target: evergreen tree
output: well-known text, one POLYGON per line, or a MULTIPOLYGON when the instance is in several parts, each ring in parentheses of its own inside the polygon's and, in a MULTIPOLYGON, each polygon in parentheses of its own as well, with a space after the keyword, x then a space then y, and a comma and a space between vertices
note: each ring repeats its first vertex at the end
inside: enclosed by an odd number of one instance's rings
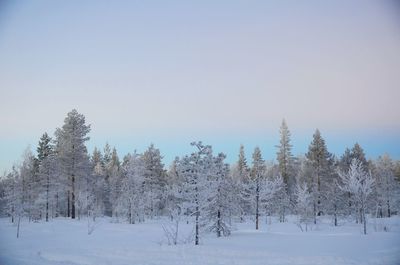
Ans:
POLYGON ((56 162, 53 150, 53 146, 51 144, 52 139, 48 135, 47 133, 44 133, 40 139, 37 149, 37 154, 39 166, 39 173, 41 177, 42 189, 44 189, 45 197, 45 219, 47 223, 49 219, 49 210, 50 198, 52 191, 51 191, 53 180, 52 182, 52 178, 56 177, 54 175, 55 169, 54 167, 56 162))
POLYGON ((89 160, 85 143, 90 138, 86 135, 90 132, 90 125, 86 125, 84 115, 79 114, 75 109, 68 113, 64 121, 64 125, 56 131, 57 150, 56 150, 64 177, 68 179, 69 184, 67 189, 68 197, 68 203, 67 216, 71 215, 71 219, 75 219, 76 215, 76 204, 75 206, 77 192, 76 187, 77 178, 85 177, 89 172, 89 160))
POLYGON ((279 164, 279 172, 283 179, 286 186, 288 192, 290 192, 295 185, 294 181, 294 177, 292 174, 292 170, 293 156, 291 152, 292 146, 290 140, 291 135, 285 120, 283 120, 280 129, 280 144, 276 147, 278 148, 277 155, 277 160, 279 164))
POLYGON ((262 181, 264 177, 265 171, 265 166, 264 161, 262 157, 261 151, 257 146, 253 152, 252 159, 253 157, 251 172, 252 188, 255 207, 255 221, 256 229, 260 228, 259 227, 260 205, 260 193, 262 181))
POLYGON ((310 184, 313 200, 314 223, 316 224, 316 216, 322 214, 322 208, 321 204, 323 195, 327 192, 328 186, 332 184, 332 180, 331 178, 333 162, 333 156, 328 152, 327 147, 324 140, 321 135, 317 128, 313 136, 313 140, 309 146, 308 152, 306 153, 306 157, 309 164, 312 170, 312 172, 310 184))
POLYGON ((148 214, 151 218, 155 215, 159 215, 165 207, 165 194, 167 181, 166 180, 166 172, 164 168, 164 164, 162 162, 162 157, 159 150, 155 148, 152 143, 147 150, 143 154, 143 158, 145 170, 144 176, 145 178, 145 193, 148 203, 147 208, 149 212, 148 214))

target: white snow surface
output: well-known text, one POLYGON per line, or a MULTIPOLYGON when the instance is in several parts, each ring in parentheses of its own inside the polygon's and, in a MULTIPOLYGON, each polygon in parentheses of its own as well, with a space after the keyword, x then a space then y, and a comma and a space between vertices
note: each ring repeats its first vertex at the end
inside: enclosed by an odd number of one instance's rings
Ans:
MULTIPOLYGON (((396 265, 400 264, 400 217, 396 216, 389 219, 369 219, 367 236, 362 234, 362 227, 352 222, 341 222, 340 226, 334 227, 328 219, 324 220, 307 232, 301 232, 293 216, 287 223, 279 223, 273 218, 271 224, 261 223, 261 230, 255 230, 253 222, 238 223, 231 236, 217 239, 214 234, 202 234, 201 245, 181 244, 174 246, 167 245, 161 225, 166 222, 166 219, 149 220, 144 223, 136 224, 113 223, 107 218, 101 218, 92 234, 87 235, 87 221, 58 218, 47 223, 43 222, 35 223, 25 220, 21 223, 20 238, 16 239, 16 227, 6 218, 0 219, 0 265, 32 265, 61 264, 65 265, 88 264, 100 265, 107 264, 161 264, 200 264, 245 264, 302 264, 306 265, 319 264, 373 264, 396 265), (384 225, 388 228, 387 232, 383 231, 384 225)), ((188 234, 192 229, 192 225, 182 222, 181 227, 182 234, 188 234)))

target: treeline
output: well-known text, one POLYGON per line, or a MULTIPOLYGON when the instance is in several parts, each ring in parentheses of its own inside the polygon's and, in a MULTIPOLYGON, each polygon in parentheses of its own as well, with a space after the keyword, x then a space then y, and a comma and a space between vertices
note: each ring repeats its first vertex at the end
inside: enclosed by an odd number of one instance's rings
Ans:
POLYGON ((11 222, 18 222, 22 218, 27 218, 31 221, 49 220, 60 216, 74 218, 86 217, 93 220, 100 216, 110 216, 113 221, 134 223, 160 216, 169 216, 173 221, 184 217, 194 224, 194 242, 198 245, 200 230, 214 231, 218 236, 229 235, 234 221, 242 221, 250 217, 258 230, 261 216, 276 216, 284 223, 288 214, 296 214, 301 230, 317 223, 320 216, 330 216, 335 227, 343 219, 353 218, 355 222, 363 224, 366 233, 366 216, 389 217, 399 212, 400 202, 400 162, 393 160, 386 154, 375 160, 367 160, 361 146, 357 143, 340 157, 336 157, 328 151, 326 144, 319 131, 315 131, 307 153, 297 157, 293 157, 289 130, 284 120, 281 126, 276 162, 265 161, 259 148, 255 148, 250 164, 246 159, 243 146, 240 146, 238 161, 232 165, 226 164, 224 153, 214 154, 211 146, 198 142, 192 143, 194 153, 181 157, 177 157, 166 170, 160 151, 152 145, 143 153, 130 153, 120 159, 116 150, 107 144, 102 150, 95 148, 90 156, 85 144, 89 139, 90 126, 86 124, 85 117, 74 109, 66 115, 62 128, 56 129, 53 139, 45 132, 39 142, 36 155, 27 150, 20 165, 15 166, 0 179, 0 215, 10 217, 11 222))

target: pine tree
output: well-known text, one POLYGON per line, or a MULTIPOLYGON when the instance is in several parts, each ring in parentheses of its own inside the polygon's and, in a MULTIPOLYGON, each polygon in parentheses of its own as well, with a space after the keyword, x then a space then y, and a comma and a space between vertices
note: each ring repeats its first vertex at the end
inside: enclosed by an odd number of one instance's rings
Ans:
POLYGON ((232 180, 234 183, 234 187, 237 191, 238 196, 238 200, 240 211, 240 221, 244 221, 245 214, 250 214, 251 205, 252 203, 251 199, 250 180, 250 170, 248 166, 244 151, 244 146, 241 144, 237 163, 233 167, 231 172, 232 180))
POLYGON ((205 222, 204 226, 210 231, 216 232, 217 237, 226 236, 230 235, 231 231, 231 225, 230 218, 232 214, 238 212, 237 202, 234 198, 233 193, 234 189, 232 180, 229 177, 229 167, 223 160, 227 157, 222 152, 218 156, 213 158, 213 162, 211 170, 207 179, 207 198, 206 203, 203 208, 204 213, 203 218, 205 222))
POLYGON ((265 171, 265 166, 264 161, 262 157, 261 151, 257 146, 253 152, 252 159, 253 157, 251 172, 252 187, 255 206, 255 221, 256 229, 260 228, 259 227, 260 205, 260 193, 262 181, 264 177, 265 171))
POLYGON ((185 156, 180 160, 179 167, 179 174, 181 174, 184 180, 183 195, 184 202, 182 207, 188 215, 194 216, 195 220, 195 245, 199 245, 200 239, 200 224, 201 210, 207 198, 206 192, 207 178, 209 175, 212 163, 212 150, 211 146, 205 145, 201 142, 192 142, 191 145, 195 147, 196 151, 189 156, 185 156))
POLYGON ((79 114, 75 109, 68 113, 64 121, 64 125, 56 131, 56 142, 57 140, 56 150, 61 166, 64 177, 68 179, 69 184, 67 192, 68 196, 68 211, 67 216, 71 211, 71 218, 75 220, 76 214, 76 204, 75 206, 77 192, 76 187, 77 178, 85 177, 89 172, 89 160, 85 143, 90 138, 86 135, 90 132, 90 125, 86 125, 84 115, 79 114))
POLYGON ((363 148, 357 143, 355 143, 355 144, 351 150, 351 156, 350 154, 351 162, 353 159, 357 159, 361 163, 364 170, 367 171, 369 170, 369 165, 365 156, 365 154, 363 148))
POLYGON ((321 203, 323 194, 326 194, 327 188, 331 183, 332 185, 332 180, 330 176, 332 172, 333 160, 332 155, 328 152, 327 147, 324 140, 321 135, 317 128, 313 136, 313 140, 309 146, 308 151, 306 155, 307 160, 312 170, 312 178, 310 182, 312 195, 313 198, 314 224, 316 224, 316 215, 320 216, 322 212, 322 208, 321 203))
POLYGON ((285 120, 283 120, 280 129, 280 144, 276 147, 278 148, 277 155, 277 160, 279 164, 279 171, 287 187, 287 191, 291 191, 292 187, 294 187, 294 179, 292 175, 292 170, 293 156, 291 152, 292 146, 290 140, 291 135, 285 120))
POLYGON ((152 143, 149 148, 143 153, 143 158, 145 170, 144 176, 145 178, 145 192, 147 199, 148 205, 149 215, 152 219, 155 215, 159 215, 165 207, 165 194, 167 181, 166 180, 166 172, 164 168, 164 164, 162 162, 162 157, 159 150, 155 148, 152 143))
POLYGON ((51 144, 52 139, 48 135, 47 133, 44 133, 40 139, 37 149, 37 154, 39 166, 39 173, 41 177, 42 188, 44 188, 45 198, 45 219, 47 223, 49 219, 49 207, 51 192, 52 184, 51 180, 54 176, 54 170, 55 172, 54 164, 56 163, 52 145, 51 144))

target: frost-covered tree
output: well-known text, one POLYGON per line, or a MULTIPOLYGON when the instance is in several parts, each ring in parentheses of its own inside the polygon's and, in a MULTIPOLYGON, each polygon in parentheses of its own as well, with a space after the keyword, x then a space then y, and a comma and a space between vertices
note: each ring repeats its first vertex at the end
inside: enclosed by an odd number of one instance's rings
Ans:
POLYGON ((104 201, 105 199, 105 210, 107 216, 111 216, 117 220, 118 220, 118 213, 117 209, 118 205, 121 188, 121 164, 116 150, 114 147, 111 152, 109 145, 107 143, 104 152, 104 159, 106 176, 105 181, 106 185, 105 196, 104 201), (109 208, 111 205, 111 209, 109 208))
POLYGON ((184 156, 180 161, 179 166, 179 174, 181 174, 184 179, 183 193, 184 203, 182 207, 187 214, 195 217, 195 222, 194 241, 195 245, 198 245, 200 241, 200 224, 201 210, 207 198, 206 191, 207 179, 210 173, 212 162, 212 149, 210 145, 205 145, 201 142, 194 142, 190 144, 195 147, 196 151, 189 155, 184 156))
POLYGON ((253 158, 251 172, 251 182, 252 198, 254 198, 255 220, 255 226, 257 230, 259 227, 260 205, 260 194, 262 182, 264 178, 265 170, 265 165, 264 161, 262 157, 261 150, 257 147, 256 147, 253 153, 252 158, 253 158))
POLYGON ((296 187, 296 191, 295 195, 296 199, 296 211, 298 219, 298 225, 303 232, 302 224, 305 224, 305 231, 309 230, 308 229, 308 225, 312 223, 314 219, 314 209, 313 211, 314 205, 313 207, 314 202, 313 197, 306 183, 305 182, 301 184, 299 182, 296 187))
POLYGON ((294 177, 292 174, 292 170, 293 156, 291 150, 292 150, 292 146, 290 142, 291 140, 291 134, 289 130, 285 120, 283 119, 280 129, 280 143, 276 147, 278 148, 277 155, 277 159, 279 166, 279 171, 281 175, 286 186, 287 191, 290 192, 295 185, 294 181, 294 177))
POLYGON ((144 211, 145 203, 143 195, 144 193, 145 168, 143 157, 135 152, 127 157, 127 162, 123 164, 122 168, 123 172, 123 176, 121 186, 121 195, 119 201, 118 207, 120 212, 126 216, 126 218, 130 224, 134 224, 137 221, 144 221, 144 211))
POLYGON ((281 201, 279 197, 282 193, 286 194, 285 188, 285 184, 281 176, 277 176, 277 177, 270 178, 266 178, 261 181, 260 192, 260 198, 261 208, 265 209, 265 213, 268 214, 270 213, 273 207, 276 202, 280 203, 281 201))
POLYGON ((86 125, 85 118, 82 114, 79 114, 75 109, 68 113, 64 121, 64 125, 56 130, 56 150, 60 164, 63 176, 68 179, 69 185, 67 186, 68 202, 67 216, 71 216, 73 220, 76 216, 76 205, 75 205, 77 193, 76 184, 79 178, 86 177, 89 173, 89 159, 85 143, 90 138, 86 135, 90 132, 90 125, 86 125))
POLYGON ((166 176, 166 172, 164 168, 164 164, 162 162, 162 157, 159 149, 155 148, 152 143, 147 150, 143 154, 144 168, 145 170, 144 174, 145 182, 145 194, 146 198, 148 215, 152 218, 156 215, 160 215, 165 207, 165 194, 167 181, 166 176))
POLYGON ((238 208, 236 198, 232 192, 234 191, 233 182, 229 174, 229 166, 223 160, 227 157, 222 152, 216 157, 214 157, 212 163, 207 181, 207 197, 205 205, 203 207, 204 214, 203 215, 203 223, 207 230, 215 232, 218 237, 231 235, 231 223, 230 218, 232 213, 236 213, 238 208))
POLYGON ((391 217, 393 210, 396 211, 396 206, 400 204, 400 184, 395 178, 395 170, 393 161, 388 154, 384 154, 386 155, 381 156, 376 160, 374 169, 375 183, 375 194, 377 209, 377 217, 391 217))
POLYGON ((307 161, 312 169, 311 176, 311 181, 309 181, 311 189, 313 200, 314 224, 316 224, 317 218, 316 220, 317 215, 321 215, 324 206, 320 204, 322 204, 327 193, 329 185, 332 185, 332 177, 331 177, 333 170, 333 156, 328 152, 327 147, 324 140, 321 135, 318 128, 313 135, 313 139, 310 145, 306 154, 307 161))
POLYGON ((364 226, 364 234, 368 233, 367 232, 366 225, 366 213, 368 200, 372 192, 373 192, 374 180, 370 172, 367 173, 364 168, 363 162, 356 159, 353 159, 349 169, 347 172, 343 172, 339 171, 339 174, 341 182, 339 185, 340 189, 345 192, 349 192, 353 197, 353 199, 361 213, 361 219, 364 226))
POLYGON ((237 163, 232 166, 231 175, 232 181, 235 183, 233 188, 237 190, 236 191, 238 195, 238 201, 240 212, 240 220, 244 222, 244 216, 251 213, 251 203, 252 205, 251 196, 251 187, 250 174, 250 170, 248 166, 244 151, 244 146, 241 144, 237 163))
POLYGON ((56 157, 53 150, 53 146, 51 144, 51 140, 50 136, 45 132, 40 139, 37 149, 37 153, 39 168, 40 184, 40 196, 39 194, 40 200, 43 196, 45 207, 45 219, 47 223, 49 219, 49 208, 50 204, 51 196, 54 192, 53 188, 57 171, 56 163, 57 163, 56 157))
POLYGON ((369 168, 368 167, 369 165, 367 159, 366 159, 364 151, 362 147, 357 143, 355 143, 355 144, 351 150, 351 154, 350 157, 352 162, 354 160, 352 159, 357 159, 361 164, 364 170, 367 171, 368 171, 369 168))

